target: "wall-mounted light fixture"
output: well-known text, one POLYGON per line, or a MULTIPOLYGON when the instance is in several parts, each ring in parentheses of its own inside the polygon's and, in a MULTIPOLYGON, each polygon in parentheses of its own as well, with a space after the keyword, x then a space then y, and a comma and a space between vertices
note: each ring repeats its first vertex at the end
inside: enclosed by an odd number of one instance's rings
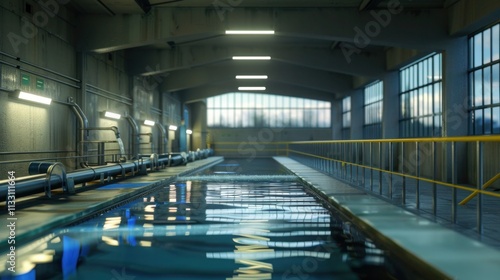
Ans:
POLYGON ((104 113, 104 117, 108 118, 115 119, 119 120, 121 118, 121 114, 116 113, 108 111, 105 111, 104 113))
POLYGON ((155 124, 155 122, 150 120, 145 120, 144 123, 144 125, 150 126, 154 126, 155 124))
POLYGON ((268 76, 266 75, 236 75, 236 79, 268 79, 268 76))
POLYGON ((18 99, 27 100, 33 102, 49 105, 51 104, 52 100, 51 98, 44 97, 37 95, 21 91, 19 91, 18 99))
POLYGON ((186 130, 186 134, 190 135, 194 132, 192 130, 188 129, 186 130))
POLYGON ((232 59, 235 60, 271 60, 271 56, 233 56, 232 59))
POLYGON ((225 34, 230 35, 271 35, 275 34, 275 31, 273 30, 227 30, 226 29, 225 34))
POLYGON ((177 126, 173 125, 170 125, 169 128, 169 130, 176 131, 177 130, 177 126))
POLYGON ((238 87, 238 90, 242 91, 246 90, 251 91, 262 91, 266 90, 266 87, 260 86, 253 86, 255 87, 250 86, 246 87, 242 86, 243 87, 238 87))

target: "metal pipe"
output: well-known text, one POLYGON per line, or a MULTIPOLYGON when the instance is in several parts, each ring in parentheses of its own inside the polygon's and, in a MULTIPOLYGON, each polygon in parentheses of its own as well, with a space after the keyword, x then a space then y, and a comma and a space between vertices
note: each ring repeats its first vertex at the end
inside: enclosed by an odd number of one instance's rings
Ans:
POLYGON ((80 80, 57 72, 43 67, 39 66, 23 60, 19 57, 16 57, 7 53, 0 51, 0 54, 10 58, 12 59, 28 65, 41 70, 52 73, 53 74, 67 79, 75 82, 80 83, 80 80))
POLYGON ((88 128, 88 120, 86 116, 80 107, 74 101, 72 97, 69 97, 68 100, 69 106, 71 106, 73 112, 74 112, 78 119, 80 123, 79 136, 79 142, 77 145, 77 151, 79 152, 79 156, 83 159, 82 163, 86 166, 88 166, 88 160, 86 156, 87 145, 85 143, 88 139, 88 131, 85 130, 88 128))
MULTIPOLYGON (((128 172, 134 173, 142 168, 156 169, 160 165, 165 165, 173 166, 187 163, 189 157, 184 153, 174 154, 161 155, 153 154, 146 158, 140 158, 134 161, 118 163, 119 164, 94 167, 88 167, 84 169, 72 172, 66 174, 66 181, 71 180, 75 184, 81 184, 97 180, 120 175, 124 176, 128 172)), ((62 178, 58 176, 49 176, 37 175, 22 177, 16 179, 16 196, 19 197, 35 193, 39 193, 44 191, 48 185, 53 189, 62 187, 64 182, 62 178)), ((30 165, 30 173, 43 172, 49 172, 51 167, 55 164, 47 164, 35 162, 30 165)), ((8 194, 9 180, 4 180, 0 182, 0 201, 6 200, 8 194)), ((213 154, 213 151, 208 149, 196 151, 199 156, 204 158, 213 154)))
POLYGON ((159 154, 163 154, 166 153, 166 147, 168 144, 168 135, 166 130, 164 126, 158 122, 155 122, 155 125, 158 126, 159 129, 161 134, 161 139, 159 144, 160 144, 159 154))
POLYGON ((0 60, 0 63, 5 64, 12 67, 37 76, 45 78, 45 79, 54 81, 77 89, 81 88, 80 87, 80 86, 69 83, 55 78, 44 75, 28 69, 19 65, 16 65, 0 60))
POLYGON ((87 83, 86 86, 94 89, 98 91, 101 91, 121 100, 120 102, 127 102, 127 104, 132 104, 133 100, 132 98, 127 97, 114 93, 113 92, 102 89, 95 86, 87 83))
MULTIPOLYGON (((139 165, 144 165, 147 167, 151 167, 151 161, 147 159, 140 162, 136 161, 123 163, 112 165, 91 168, 87 168, 67 174, 67 180, 72 179, 76 185, 96 180, 102 178, 106 178, 112 176, 123 175, 128 172, 133 172, 139 168, 139 165)), ((29 176, 31 177, 16 178, 16 196, 18 197, 44 191, 47 184, 50 184, 52 189, 60 188, 62 183, 61 179, 58 177, 51 177, 49 180, 44 177, 38 177, 29 176)), ((8 191, 8 184, 5 180, 0 182, 0 199, 5 201, 8 191)), ((45 169, 40 169, 40 171, 47 171, 49 167, 45 166, 45 169)))
POLYGON ((98 92, 90 89, 86 89, 87 92, 91 93, 104 98, 128 105, 130 106, 134 104, 131 102, 126 101, 122 99, 114 97, 101 93, 98 92))
POLYGON ((138 156, 140 147, 140 132, 139 127, 137 123, 133 117, 127 114, 125 117, 132 128, 132 150, 131 148, 132 154, 132 158, 136 158, 138 156))

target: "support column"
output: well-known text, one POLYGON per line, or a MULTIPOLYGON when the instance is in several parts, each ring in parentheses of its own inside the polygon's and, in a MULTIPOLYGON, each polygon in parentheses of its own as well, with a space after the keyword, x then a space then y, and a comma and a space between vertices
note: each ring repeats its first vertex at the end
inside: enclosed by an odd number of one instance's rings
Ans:
MULTIPOLYGON (((451 137, 456 136, 464 136, 468 135, 468 124, 469 120, 468 115, 468 46, 467 37, 463 36, 449 41, 443 54, 443 92, 442 96, 443 136, 451 137)), ((471 169, 467 169, 467 152, 467 145, 464 143, 457 143, 456 148, 456 154, 453 160, 451 153, 451 147, 448 147, 446 154, 447 166, 452 166, 451 161, 454 160, 456 164, 457 182, 465 182, 468 176, 473 176, 470 171, 471 169)), ((450 179, 452 175, 452 170, 443 170, 443 175, 450 179)))
POLYGON ((342 138, 342 99, 339 99, 332 101, 331 106, 331 115, 332 135, 332 139, 335 140, 341 140, 342 138))
POLYGON ((382 137, 388 139, 393 139, 399 137, 399 112, 400 108, 399 99, 399 71, 390 71, 392 72, 387 72, 383 79, 383 105, 382 128, 382 137))
POLYGON ((190 113, 191 111, 192 128, 193 134, 191 135, 192 145, 191 145, 193 150, 199 149, 203 149, 207 148, 207 138, 208 134, 207 129, 207 108, 205 102, 200 101, 195 103, 190 104, 191 108, 190 113))
POLYGON ((364 88, 362 88, 354 91, 351 97, 351 135, 350 139, 363 139, 364 114, 364 110, 363 103, 364 105, 364 100, 363 96, 364 88))

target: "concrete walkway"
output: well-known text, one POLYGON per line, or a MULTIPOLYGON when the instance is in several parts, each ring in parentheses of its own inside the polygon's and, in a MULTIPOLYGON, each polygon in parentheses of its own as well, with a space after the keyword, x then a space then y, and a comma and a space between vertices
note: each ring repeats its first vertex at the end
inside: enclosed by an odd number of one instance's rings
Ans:
POLYGON ((140 176, 129 177, 125 180, 118 180, 109 184, 92 187, 85 187, 89 190, 83 191, 77 187, 77 194, 71 195, 61 194, 55 195, 50 199, 40 194, 22 198, 16 198, 16 205, 15 216, 9 216, 4 201, 1 206, 2 210, 0 216, 2 223, 0 230, 0 252, 6 250, 9 245, 8 238, 14 236, 16 246, 21 246, 24 242, 40 236, 55 228, 64 226, 103 211, 115 204, 128 200, 164 184, 175 180, 177 176, 181 176, 205 167, 213 165, 223 161, 223 157, 211 157, 206 159, 191 162, 184 166, 169 167, 140 176))
POLYGON ((367 194, 361 190, 348 185, 287 157, 275 157, 276 160, 298 176, 311 187, 326 199, 364 231, 369 237, 382 242, 382 245, 387 247, 391 254, 406 262, 413 267, 429 275, 441 275, 448 278, 457 279, 498 279, 500 272, 500 251, 465 236, 422 217, 418 216, 379 198, 367 194))

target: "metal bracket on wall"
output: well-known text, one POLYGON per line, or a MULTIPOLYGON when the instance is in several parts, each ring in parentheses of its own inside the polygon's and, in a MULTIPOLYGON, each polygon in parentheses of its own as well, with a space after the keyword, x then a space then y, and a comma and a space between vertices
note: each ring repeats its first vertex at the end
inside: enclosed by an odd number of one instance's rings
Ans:
POLYGON ((61 185, 64 192, 68 192, 67 181, 67 174, 65 168, 63 164, 59 162, 56 162, 49 167, 46 174, 46 180, 45 195, 49 198, 51 198, 51 181, 52 175, 54 175, 58 176, 61 180, 61 185), (56 170, 60 170, 60 174, 53 174, 56 170))

